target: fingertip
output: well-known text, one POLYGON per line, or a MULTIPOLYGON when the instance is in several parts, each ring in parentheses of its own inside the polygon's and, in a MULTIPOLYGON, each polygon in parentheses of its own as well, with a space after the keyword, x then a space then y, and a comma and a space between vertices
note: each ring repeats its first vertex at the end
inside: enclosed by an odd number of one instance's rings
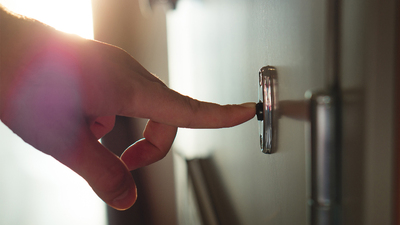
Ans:
POLYGON ((122 160, 99 143, 91 132, 88 129, 87 132, 83 133, 81 143, 77 145, 74 153, 74 157, 69 157, 67 161, 60 159, 68 166, 84 178, 100 198, 111 207, 120 210, 125 210, 131 207, 136 202, 137 194, 135 181, 122 160))
POLYGON ((111 207, 120 211, 125 210, 129 208, 135 203, 137 198, 137 194, 136 185, 131 174, 126 167, 122 161, 113 166, 109 167, 105 167, 103 170, 97 169, 97 173, 103 174, 99 176, 101 177, 95 175, 83 177, 88 181, 89 184, 100 198, 111 207))
POLYGON ((224 105, 221 107, 225 110, 221 113, 225 115, 224 116, 216 117, 212 123, 208 122, 206 122, 210 124, 204 127, 207 128, 231 127, 236 126, 250 120, 251 119, 255 116, 256 112, 256 103, 252 102, 247 102, 249 103, 245 103, 236 105, 224 105))
POLYGON ((121 155, 121 159, 125 164, 130 172, 137 169, 151 164, 162 159, 166 154, 167 152, 161 150, 147 140, 148 139, 143 138, 135 143, 125 150, 123 154, 121 155))
POLYGON ((160 160, 166 156, 172 145, 177 131, 177 127, 167 125, 159 123, 149 120, 145 129, 144 134, 144 138, 138 141, 126 149, 120 157, 130 171, 134 170, 141 167, 146 166, 160 160))
POLYGON ((249 103, 245 103, 238 105, 246 109, 248 111, 246 111, 248 115, 248 119, 250 119, 254 117, 256 113, 256 103, 254 102, 247 102, 249 103))
POLYGON ((105 168, 100 178, 93 177, 86 179, 89 183, 98 196, 104 200, 109 206, 120 211, 125 210, 129 208, 135 203, 137 198, 137 194, 136 185, 131 174, 127 169, 123 162, 121 161, 117 165, 105 168), (92 179, 95 178, 95 180, 92 179))
POLYGON ((124 191, 124 192, 112 200, 112 202, 108 204, 110 206, 117 210, 121 211, 129 209, 132 205, 133 206, 137 199, 137 190, 136 186, 128 188, 124 191))
POLYGON ((254 109, 255 111, 256 107, 256 103, 252 102, 248 102, 246 103, 240 104, 239 106, 247 108, 254 109))

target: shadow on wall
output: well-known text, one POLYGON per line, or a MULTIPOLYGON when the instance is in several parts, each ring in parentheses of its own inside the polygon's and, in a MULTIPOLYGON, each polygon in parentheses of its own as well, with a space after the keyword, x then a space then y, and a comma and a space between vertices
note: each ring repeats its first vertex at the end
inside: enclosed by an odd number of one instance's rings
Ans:
POLYGON ((227 194, 226 188, 222 182, 222 180, 215 164, 211 158, 205 158, 203 159, 195 159, 187 161, 189 180, 192 184, 196 198, 198 209, 200 213, 202 224, 213 225, 239 225, 238 219, 235 211, 227 194))

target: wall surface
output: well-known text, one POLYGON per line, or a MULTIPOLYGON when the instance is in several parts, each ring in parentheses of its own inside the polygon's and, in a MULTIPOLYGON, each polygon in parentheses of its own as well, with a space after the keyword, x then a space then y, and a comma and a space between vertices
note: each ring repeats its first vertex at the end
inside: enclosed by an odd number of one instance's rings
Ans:
MULTIPOLYGON (((226 104, 257 100, 258 69, 268 64, 277 67, 279 86, 278 96, 280 100, 302 100, 305 91, 325 88, 327 83, 326 66, 327 14, 326 1, 305 0, 301 1, 271 0, 236 1, 220 0, 204 1, 182 0, 178 3, 177 10, 168 15, 168 31, 170 70, 170 83, 174 89, 199 99, 226 104)), ((342 99, 342 114, 341 183, 337 188, 341 189, 342 224, 389 224, 393 223, 394 169, 396 164, 394 150, 394 96, 396 47, 398 43, 398 3, 393 0, 382 1, 376 0, 369 1, 358 0, 354 1, 342 1, 340 16, 340 60, 339 77, 342 99)), ((220 224, 234 224, 227 217, 235 218, 235 224, 307 224, 309 189, 309 139, 306 122, 283 117, 279 121, 278 151, 271 155, 261 155, 258 151, 258 128, 255 120, 231 129, 213 131, 181 130, 175 143, 178 154, 177 159, 178 220, 183 224, 192 223, 201 224, 201 210, 196 209, 196 195, 188 178, 186 159, 207 158, 212 174, 206 174, 210 179, 217 178, 220 191, 214 200, 231 207, 220 210, 220 224)))

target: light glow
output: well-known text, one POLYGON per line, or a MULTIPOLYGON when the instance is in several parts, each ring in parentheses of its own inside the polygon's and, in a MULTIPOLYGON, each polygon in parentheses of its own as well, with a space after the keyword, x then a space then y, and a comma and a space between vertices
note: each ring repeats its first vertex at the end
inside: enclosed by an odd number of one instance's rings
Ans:
MULTIPOLYGON (((42 153, 26 143, 0 122, 0 224, 11 224, 70 225, 107 225, 106 208, 105 203, 95 194, 86 181, 71 170, 51 157, 42 153)), ((75 34, 88 39, 93 39, 93 24, 91 4, 91 0, 0 0, 0 4, 14 12, 40 21, 62 31, 75 34)))
POLYGON ((32 18, 36 19, 57 29, 64 32, 76 34, 87 39, 93 39, 93 22, 91 0, 68 0, 70 1, 62 0, 0 0, 0 4, 1 4, 10 10, 16 13, 32 18))

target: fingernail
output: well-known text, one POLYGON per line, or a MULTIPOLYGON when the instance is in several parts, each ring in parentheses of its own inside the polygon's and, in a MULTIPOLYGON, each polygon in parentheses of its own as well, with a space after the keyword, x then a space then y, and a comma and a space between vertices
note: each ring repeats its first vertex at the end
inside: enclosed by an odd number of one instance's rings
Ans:
POLYGON ((135 191, 134 191, 129 188, 113 200, 113 207, 119 210, 123 210, 127 209, 133 205, 135 203, 137 194, 136 193, 136 188, 135 191))
POLYGON ((244 103, 240 105, 240 106, 248 108, 254 108, 255 110, 256 104, 257 103, 251 102, 247 103, 244 103))
POLYGON ((131 190, 127 190, 124 192, 119 196, 114 199, 114 202, 117 202, 126 198, 128 195, 130 191, 131 190))

